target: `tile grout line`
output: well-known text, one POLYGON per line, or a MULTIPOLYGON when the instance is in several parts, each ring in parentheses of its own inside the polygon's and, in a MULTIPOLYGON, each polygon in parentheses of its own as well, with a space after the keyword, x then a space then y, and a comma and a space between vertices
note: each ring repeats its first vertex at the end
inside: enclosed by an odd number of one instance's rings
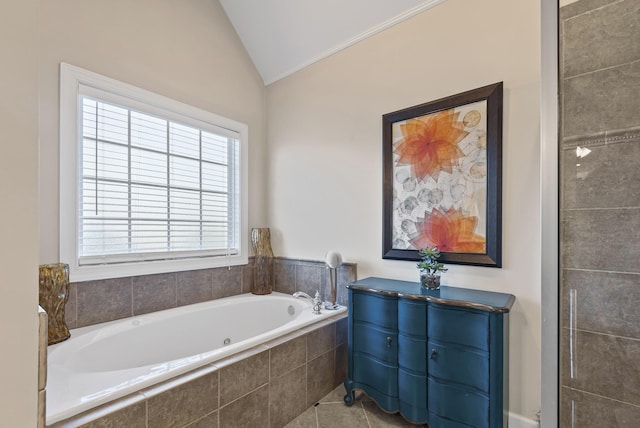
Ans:
POLYGON ((373 428, 371 426, 371 424, 368 418, 367 413, 364 407, 364 405, 362 401, 359 402, 361 403, 359 403, 365 417, 365 421, 366 421, 369 428, 373 428))
POLYGON ((640 275, 640 272, 624 271, 607 270, 599 269, 591 269, 576 267, 565 267, 561 270, 574 271, 586 272, 599 273, 613 274, 636 275, 640 275))
POLYGON ((577 388, 566 385, 561 385, 562 387, 567 388, 573 391, 577 391, 587 395, 590 395, 608 400, 614 401, 623 404, 635 407, 640 407, 640 405, 624 401, 603 395, 577 388))
POLYGON ((599 6, 593 9, 590 9, 577 14, 563 19, 561 17, 561 20, 565 21, 565 22, 582 16, 593 12, 601 10, 621 2, 625 0, 617 0, 619 1, 614 1, 610 3, 599 6))
POLYGON ((624 336, 608 333, 578 328, 562 327, 563 329, 576 331, 579 332, 586 333, 603 336, 607 336, 619 339, 629 340, 631 341, 640 342, 640 338, 636 338, 628 336, 624 336))
POLYGON ((569 76, 564 75, 564 80, 566 81, 585 76, 591 74, 597 73, 622 67, 634 65, 640 61, 640 60, 636 59, 628 62, 607 66, 601 68, 569 76))

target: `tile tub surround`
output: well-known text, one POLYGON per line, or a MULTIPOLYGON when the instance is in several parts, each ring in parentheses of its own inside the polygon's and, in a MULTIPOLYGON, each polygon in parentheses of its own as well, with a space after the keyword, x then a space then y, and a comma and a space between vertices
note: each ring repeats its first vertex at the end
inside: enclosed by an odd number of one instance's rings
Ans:
POLYGON ((272 341, 148 388, 55 424, 49 428, 76 427, 94 428, 107 426, 138 427, 230 427, 247 428, 282 427, 302 413, 310 406, 329 393, 343 381, 346 370, 346 314, 342 314, 279 339, 272 341))
MULTIPOLYGON (((71 283, 68 301, 66 305, 65 320, 71 329, 134 316, 176 307, 250 292, 252 281, 252 257, 248 265, 179 272, 71 283)), ((292 294, 296 291, 304 291, 312 295, 319 288, 325 300, 329 298, 329 279, 324 262, 283 258, 274 259, 275 291, 292 294)), ((346 303, 346 284, 356 279, 356 264, 346 263, 339 270, 338 302, 346 303)))
POLYGON ((601 427, 636 427, 640 416, 640 317, 638 310, 640 303, 640 165, 640 57, 640 44, 636 43, 640 29, 640 3, 636 0, 580 0, 560 9, 560 93, 561 97, 560 194, 560 244, 561 248, 560 313, 560 426, 601 427))
MULTIPOLYGON (((292 294, 297 291, 302 291, 312 296, 319 289, 322 299, 326 301, 330 300, 330 285, 329 272, 324 261, 317 261, 282 258, 276 258, 274 265, 274 270, 275 282, 274 291, 277 291, 288 294, 292 294)), ((346 285, 357 279, 357 265, 354 263, 343 263, 338 269, 337 297, 336 298, 338 304, 346 306, 348 297, 347 296, 346 285)))

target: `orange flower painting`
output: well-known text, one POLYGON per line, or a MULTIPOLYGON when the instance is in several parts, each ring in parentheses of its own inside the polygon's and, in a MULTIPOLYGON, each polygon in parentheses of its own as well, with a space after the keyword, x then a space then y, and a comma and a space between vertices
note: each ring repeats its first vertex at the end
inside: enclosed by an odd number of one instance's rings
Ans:
POLYGON ((415 248, 422 248, 435 246, 439 249, 444 252, 477 253, 484 253, 486 249, 486 242, 485 238, 475 233, 476 227, 478 222, 478 218, 474 216, 465 216, 462 211, 451 208, 444 212, 436 208, 430 212, 426 211, 423 218, 418 218, 416 226, 418 235, 410 241, 415 248))
POLYGON ((464 157, 464 153, 457 145, 470 133, 464 130, 465 124, 458 118, 459 113, 451 109, 408 120, 399 127, 404 138, 394 143, 394 153, 398 156, 396 165, 410 165, 413 177, 423 180, 428 176, 432 177, 437 182, 441 170, 451 173, 458 162, 458 159, 464 157))
POLYGON ((402 260, 419 260, 419 249, 435 247, 442 251, 442 262, 499 267, 501 262, 501 216, 502 82, 400 110, 383 115, 384 207, 383 258, 402 260))

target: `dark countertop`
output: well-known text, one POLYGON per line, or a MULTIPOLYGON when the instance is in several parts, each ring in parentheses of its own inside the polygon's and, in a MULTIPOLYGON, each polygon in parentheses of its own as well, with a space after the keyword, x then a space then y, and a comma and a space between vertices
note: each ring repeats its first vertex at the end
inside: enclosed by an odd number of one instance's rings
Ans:
POLYGON ((492 312, 505 313, 509 312, 515 301, 515 296, 510 294, 446 286, 442 286, 436 290, 424 288, 419 282, 402 281, 398 280, 374 277, 370 277, 361 280, 355 281, 346 286, 351 289, 369 291, 381 294, 401 297, 416 300, 425 300, 435 303, 472 308, 492 312))

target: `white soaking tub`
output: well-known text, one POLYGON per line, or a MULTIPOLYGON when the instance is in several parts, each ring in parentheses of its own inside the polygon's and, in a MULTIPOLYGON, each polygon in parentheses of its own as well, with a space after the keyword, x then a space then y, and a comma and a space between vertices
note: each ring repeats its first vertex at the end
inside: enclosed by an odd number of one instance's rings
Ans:
POLYGON ((71 339, 49 347, 46 413, 46 421, 49 425, 146 387, 255 346, 346 311, 345 306, 336 311, 323 310, 321 315, 313 315, 311 301, 276 292, 269 295, 244 294, 181 307, 71 330, 71 339))

